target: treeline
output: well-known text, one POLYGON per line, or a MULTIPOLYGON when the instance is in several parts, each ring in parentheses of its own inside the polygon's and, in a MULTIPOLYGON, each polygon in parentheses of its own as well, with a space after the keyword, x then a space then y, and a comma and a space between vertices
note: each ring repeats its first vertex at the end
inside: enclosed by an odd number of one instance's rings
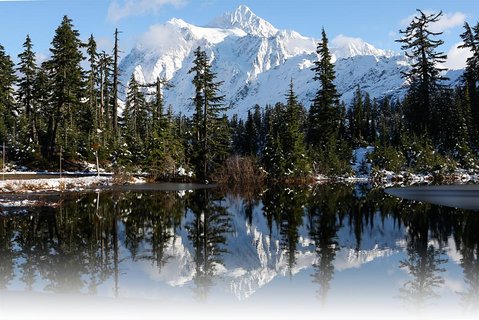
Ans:
MULTIPOLYGON (((229 177, 224 162, 231 157, 254 164, 253 174, 274 179, 307 178, 316 174, 337 175, 351 172, 352 149, 367 145, 376 146, 371 158, 375 167, 393 170, 447 171, 459 167, 477 169, 479 109, 478 87, 479 73, 479 22, 474 28, 465 23, 462 47, 470 50, 472 54, 459 87, 453 88, 445 85, 444 70, 440 66, 447 57, 437 49, 443 42, 428 27, 440 18, 442 13, 426 15, 420 10, 405 30, 401 30, 402 38, 398 40, 412 62, 411 69, 403 75, 408 84, 407 95, 401 100, 388 97, 373 99, 358 86, 350 106, 340 101, 340 94, 334 85, 335 75, 325 30, 317 47, 318 60, 313 64, 314 78, 319 86, 309 109, 299 103, 292 80, 283 100, 273 105, 252 107, 245 118, 235 115, 229 119, 226 115, 227 107, 220 92, 222 83, 217 81, 207 54, 199 47, 195 52, 191 71, 195 91, 191 92, 193 111, 192 117, 173 113, 173 106, 165 106, 163 94, 171 85, 164 79, 159 78, 153 83, 139 83, 133 74, 125 90, 126 100, 122 106, 118 98, 120 90, 118 60, 119 44, 116 30, 113 53, 99 52, 93 35, 83 44, 69 17, 65 16, 51 43, 51 57, 38 66, 31 38, 27 36, 16 67, 0 44, 0 139, 8 145, 9 158, 32 168, 47 168, 55 166, 61 154, 69 164, 91 162, 97 158, 103 165, 108 164, 119 170, 145 170, 158 179, 173 179, 179 175, 201 180, 229 177)), ((181 109, 189 106, 174 106, 181 109)))

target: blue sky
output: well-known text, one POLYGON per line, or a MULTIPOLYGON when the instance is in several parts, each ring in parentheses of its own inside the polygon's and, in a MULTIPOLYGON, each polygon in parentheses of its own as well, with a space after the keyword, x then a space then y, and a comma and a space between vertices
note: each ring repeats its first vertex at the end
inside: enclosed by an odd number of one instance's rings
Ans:
POLYGON ((42 58, 47 56, 50 43, 56 28, 65 14, 72 18, 75 26, 80 32, 84 40, 93 32, 102 49, 110 50, 113 30, 117 27, 123 32, 121 36, 121 48, 127 52, 135 43, 136 39, 148 30, 151 25, 165 22, 174 17, 198 25, 205 25, 214 18, 243 4, 247 5, 254 12, 280 29, 292 29, 306 36, 319 37, 323 25, 331 39, 341 34, 350 37, 359 37, 378 48, 399 51, 399 45, 393 41, 399 37, 398 30, 404 27, 417 8, 436 12, 441 10, 445 13, 443 21, 436 27, 444 32, 443 38, 446 42, 442 50, 451 55, 451 62, 463 60, 463 53, 453 49, 460 40, 459 36, 464 20, 474 25, 479 19, 479 0, 399 0, 395 1, 363 0, 296 0, 292 1, 276 0, 30 0, 0 0, 0 42, 13 57, 19 54, 27 32, 32 38, 36 50, 42 58))

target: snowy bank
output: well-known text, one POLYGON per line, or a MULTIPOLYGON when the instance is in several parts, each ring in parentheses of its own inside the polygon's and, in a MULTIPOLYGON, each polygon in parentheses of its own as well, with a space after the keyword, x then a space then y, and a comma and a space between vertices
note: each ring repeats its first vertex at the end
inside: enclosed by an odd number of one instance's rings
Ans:
POLYGON ((111 185, 112 177, 101 177, 91 177, 69 178, 47 179, 37 179, 15 180, 8 180, 0 181, 0 192, 9 192, 7 193, 22 192, 47 191, 77 191, 92 187, 103 185, 111 185))

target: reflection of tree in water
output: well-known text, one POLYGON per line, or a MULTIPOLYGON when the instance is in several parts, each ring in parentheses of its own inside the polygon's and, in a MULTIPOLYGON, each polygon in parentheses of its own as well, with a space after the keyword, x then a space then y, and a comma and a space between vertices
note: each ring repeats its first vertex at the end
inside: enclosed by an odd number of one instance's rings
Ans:
POLYGON ((68 202, 62 205, 58 209, 52 208, 46 208, 41 212, 37 214, 36 222, 28 236, 33 238, 37 244, 35 255, 39 257, 38 266, 39 274, 47 283, 43 290, 55 292, 80 292, 85 291, 96 294, 97 287, 112 275, 114 268, 114 248, 113 241, 115 223, 111 213, 101 219, 98 218, 98 211, 88 205, 92 202, 90 198, 85 200, 84 198, 77 202, 68 202))
POLYGON ((467 287, 467 291, 458 293, 460 294, 462 304, 466 310, 475 311, 479 310, 479 227, 479 218, 476 211, 473 213, 463 213, 463 218, 461 222, 456 228, 458 235, 456 240, 456 244, 462 256, 461 261, 461 265, 463 269, 464 280, 467 287))
POLYGON ((429 205, 414 205, 412 209, 402 211, 404 224, 407 226, 407 245, 406 252, 408 257, 404 260, 400 261, 400 268, 405 269, 412 278, 405 282, 400 290, 400 298, 404 299, 414 310, 419 310, 426 306, 427 302, 432 299, 439 297, 435 290, 441 287, 445 283, 444 279, 441 274, 446 270, 440 266, 448 261, 443 256, 445 251, 429 243, 429 234, 430 228, 434 227, 437 218, 441 216, 441 212, 429 205))
POLYGON ((5 219, 1 219, 0 222, 0 289, 5 289, 9 284, 14 277, 15 259, 19 256, 14 247, 14 242, 13 240, 15 232, 15 221, 5 219))
POLYGON ((317 262, 313 265, 314 271, 313 276, 313 282, 319 285, 317 292, 317 297, 324 307, 330 287, 330 283, 334 274, 334 267, 333 263, 339 248, 337 240, 337 233, 340 227, 340 221, 338 213, 347 211, 348 202, 346 199, 351 196, 351 189, 344 186, 334 185, 317 186, 313 195, 310 199, 308 207, 309 231, 310 235, 316 246, 317 262))
POLYGON ((75 196, 61 196, 57 207, 40 207, 32 209, 28 214, 0 219, 0 287, 6 288, 14 276, 15 266, 19 272, 19 280, 25 284, 26 290, 42 290, 56 292, 80 292, 97 293, 98 287, 110 280, 114 283, 113 293, 118 296, 119 286, 121 256, 119 250, 121 242, 130 250, 131 256, 135 257, 138 252, 141 258, 151 260, 160 268, 166 261, 164 254, 174 226, 178 224, 184 211, 184 201, 179 200, 176 193, 146 193, 142 199, 137 199, 137 194, 127 193, 90 194, 75 196), (43 287, 35 288, 40 283, 43 287))
POLYGON ((262 196, 263 209, 263 213, 267 220, 271 235, 274 221, 278 227, 281 236, 280 243, 281 248, 286 256, 287 260, 289 275, 292 276, 292 271, 296 263, 297 248, 299 240, 299 228, 302 226, 305 209, 304 209, 309 193, 304 188, 292 187, 288 188, 278 187, 272 187, 264 192, 262 196))
POLYGON ((215 273, 218 266, 223 264, 222 255, 226 253, 226 234, 232 231, 230 217, 225 207, 221 205, 217 199, 214 199, 212 194, 207 190, 197 190, 192 196, 189 203, 189 207, 194 219, 185 226, 188 233, 188 239, 192 242, 194 250, 195 275, 193 279, 195 296, 199 300, 206 300, 213 284, 215 273))
MULTIPOLYGON (((1 220, 2 224, 11 225, 15 236, 1 240, 2 245, 11 247, 10 254, 16 254, 15 264, 20 274, 19 280, 25 284, 26 290, 33 290, 41 277, 45 286, 41 290, 57 292, 77 292, 86 287, 94 288, 93 278, 97 277, 105 279, 108 272, 108 261, 98 259, 98 239, 93 235, 94 224, 89 222, 90 215, 78 215, 75 210, 82 204, 74 203, 60 208, 40 207, 25 215, 13 217, 6 217, 1 220), (89 280, 82 278, 86 275, 91 275, 89 280), (99 264, 103 265, 100 269, 95 266, 99 264)), ((7 276, 8 272, 1 271, 1 278, 7 276)))
POLYGON ((131 255, 132 260, 151 260, 160 270, 167 262, 171 257, 165 255, 170 241, 174 236, 174 229, 179 225, 185 209, 183 201, 177 197, 175 192, 145 193, 132 194, 125 203, 121 202, 121 215, 125 230, 125 245, 128 249, 131 255))
POLYGON ((303 223, 304 209, 304 205, 306 202, 306 192, 304 189, 296 188, 292 189, 288 188, 282 191, 283 195, 279 198, 285 202, 280 206, 282 209, 279 223, 281 239, 280 244, 286 255, 288 263, 288 267, 290 278, 292 275, 292 271, 296 263, 297 248, 299 240, 299 234, 298 230, 303 223))
MULTIPOLYGON (((193 192, 180 199, 176 192, 135 193, 131 192, 61 196, 58 207, 36 208, 27 214, 0 218, 0 289, 8 289, 14 279, 21 282, 26 290, 46 290, 54 292, 85 292, 96 294, 100 286, 111 285, 115 294, 119 293, 122 261, 128 259, 149 261, 160 270, 168 261, 169 246, 175 241, 175 233, 186 213, 186 229, 194 250, 193 254, 196 271, 194 279, 195 293, 199 299, 206 299, 226 251, 226 237, 231 228, 230 218, 223 204, 208 190, 193 192)), ((314 243, 316 254, 312 281, 318 285, 317 296, 322 303, 326 303, 334 274, 334 261, 339 250, 338 230, 351 231, 349 237, 356 240, 355 250, 365 246, 367 233, 378 220, 393 222, 395 228, 406 227, 406 257, 399 265, 411 276, 400 290, 400 296, 413 306, 421 307, 438 295, 438 290, 444 283, 443 275, 444 253, 435 243, 442 247, 453 237, 460 254, 466 288, 460 294, 461 302, 466 308, 473 309, 479 306, 479 218, 477 214, 429 205, 415 204, 386 196, 381 191, 353 192, 353 186, 329 185, 313 187, 313 192, 299 188, 270 188, 261 195, 262 209, 272 235, 273 227, 280 232, 280 243, 291 274, 296 264, 299 237, 303 219, 307 218, 307 231, 314 243)), ((254 201, 246 202, 244 217, 250 226, 253 222, 253 213, 257 205, 254 201)))

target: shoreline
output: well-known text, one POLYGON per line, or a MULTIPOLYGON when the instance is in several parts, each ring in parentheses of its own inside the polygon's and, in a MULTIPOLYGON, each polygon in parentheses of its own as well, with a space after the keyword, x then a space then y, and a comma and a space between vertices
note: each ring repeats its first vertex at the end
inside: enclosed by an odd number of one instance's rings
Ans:
MULTIPOLYGON (((193 182, 147 182, 141 177, 129 176, 117 177, 112 173, 106 172, 99 175, 96 173, 66 172, 61 175, 57 172, 10 172, 4 174, 8 179, 0 180, 0 196, 8 194, 61 193, 86 191, 94 189, 128 191, 175 191, 211 188, 220 187, 216 183, 208 184, 193 182)), ((431 174, 416 174, 403 172, 398 173, 383 171, 369 175, 353 176, 338 176, 330 177, 319 175, 297 183, 299 185, 309 185, 333 183, 360 184, 371 184, 377 187, 403 187, 423 185, 456 185, 479 184, 479 176, 475 174, 469 174, 462 172, 455 172, 449 175, 435 176, 431 174)))

